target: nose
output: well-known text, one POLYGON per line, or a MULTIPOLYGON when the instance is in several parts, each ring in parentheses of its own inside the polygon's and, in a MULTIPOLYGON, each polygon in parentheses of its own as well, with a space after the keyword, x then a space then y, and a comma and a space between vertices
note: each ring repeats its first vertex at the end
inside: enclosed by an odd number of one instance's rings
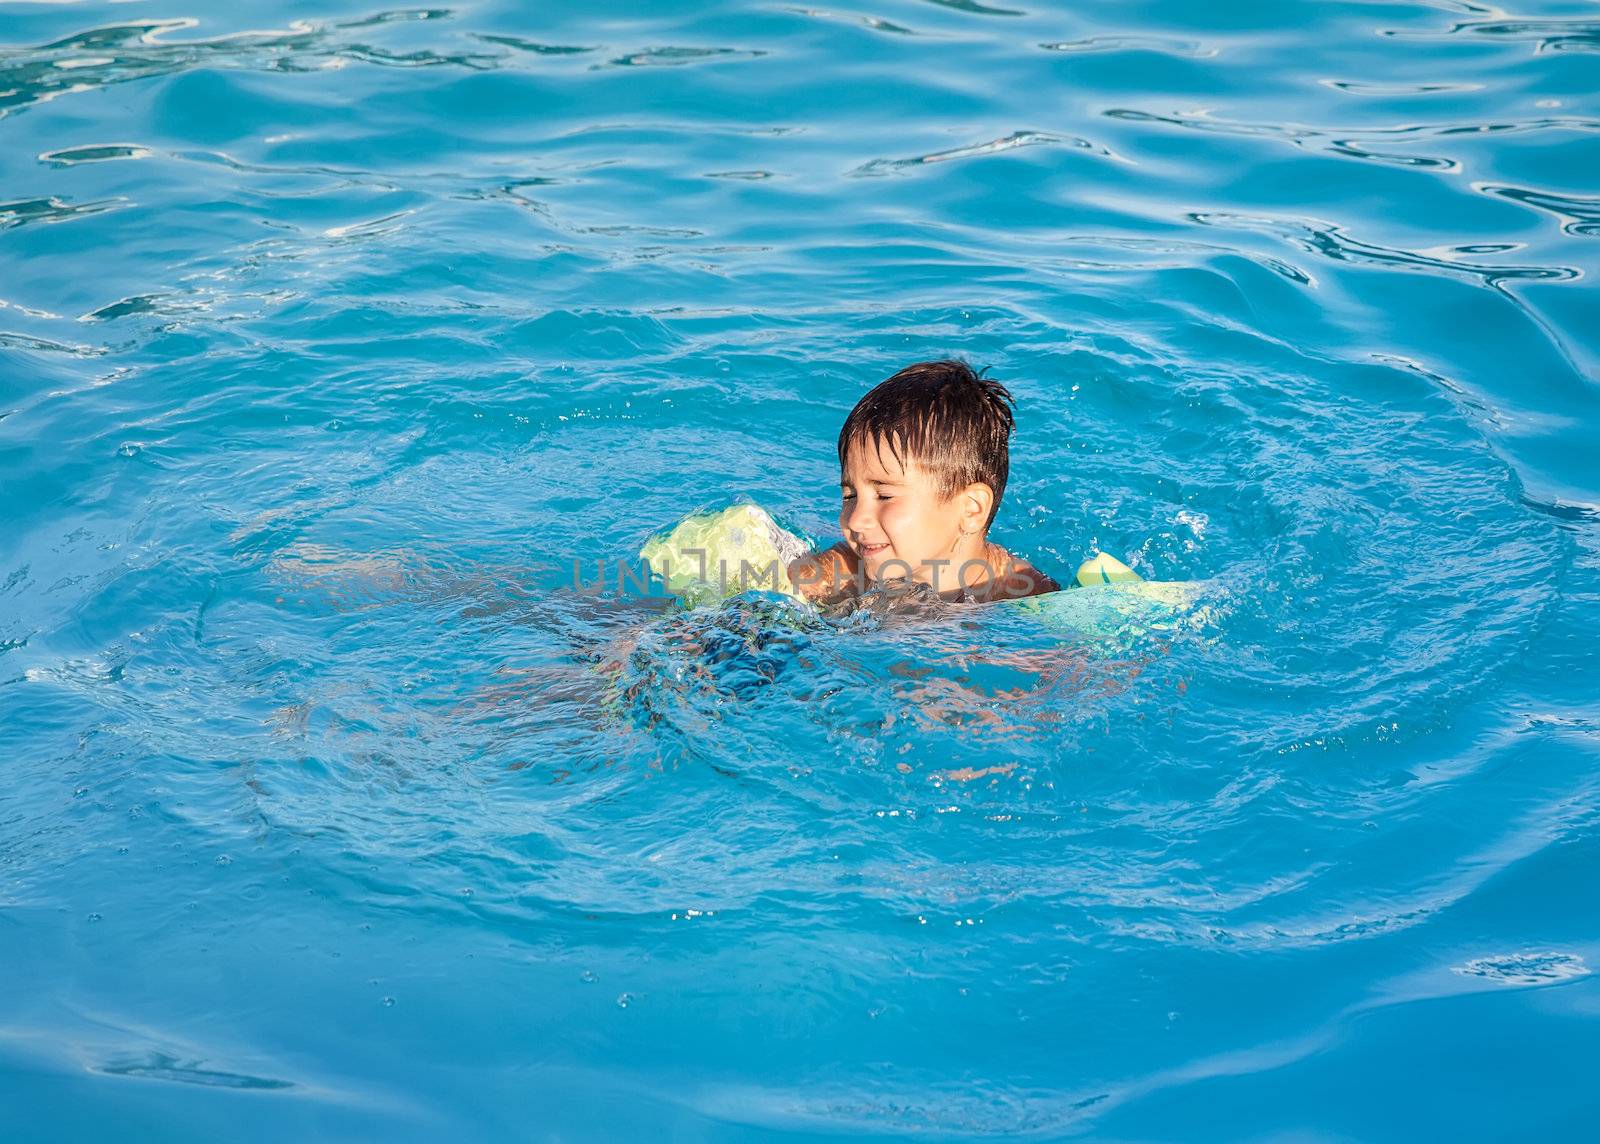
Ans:
POLYGON ((845 524, 846 530, 859 536, 867 533, 875 524, 875 509, 866 498, 858 496, 853 505, 848 512, 845 524))

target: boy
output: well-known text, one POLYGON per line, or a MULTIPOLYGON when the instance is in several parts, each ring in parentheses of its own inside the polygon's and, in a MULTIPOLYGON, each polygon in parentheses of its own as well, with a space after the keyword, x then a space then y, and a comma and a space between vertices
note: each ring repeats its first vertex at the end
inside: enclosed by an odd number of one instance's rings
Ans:
POLYGON ((1009 470, 1009 438, 1014 427, 1013 398, 1000 383, 979 376, 964 362, 945 360, 918 363, 901 370, 869 392, 849 414, 837 440, 843 499, 839 522, 845 539, 828 550, 803 557, 788 568, 790 579, 807 597, 827 601, 864 590, 868 584, 902 579, 921 583, 946 600, 970 602, 1020 598, 1059 590, 1055 581, 986 539, 1003 494, 1009 470))

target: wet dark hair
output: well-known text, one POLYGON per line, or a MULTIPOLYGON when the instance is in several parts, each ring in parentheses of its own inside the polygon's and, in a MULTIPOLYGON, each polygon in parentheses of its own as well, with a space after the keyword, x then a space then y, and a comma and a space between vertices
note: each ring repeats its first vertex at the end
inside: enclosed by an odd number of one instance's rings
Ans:
POLYGON ((1004 386, 954 359, 911 364, 878 385, 859 401, 846 420, 837 439, 841 470, 851 446, 876 439, 882 441, 902 466, 912 460, 936 476, 941 497, 946 499, 971 483, 984 482, 995 492, 986 527, 992 524, 1006 486, 1009 469, 1009 438, 1014 429, 1014 399, 1004 386))

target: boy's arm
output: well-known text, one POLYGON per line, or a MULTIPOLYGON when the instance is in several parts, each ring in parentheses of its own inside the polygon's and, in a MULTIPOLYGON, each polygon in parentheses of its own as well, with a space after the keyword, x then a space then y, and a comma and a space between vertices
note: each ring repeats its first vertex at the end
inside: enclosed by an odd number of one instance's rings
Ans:
POLYGON ((787 571, 790 581, 802 595, 811 600, 829 600, 845 594, 856 584, 858 563, 854 553, 841 541, 830 548, 804 556, 790 564, 787 571))

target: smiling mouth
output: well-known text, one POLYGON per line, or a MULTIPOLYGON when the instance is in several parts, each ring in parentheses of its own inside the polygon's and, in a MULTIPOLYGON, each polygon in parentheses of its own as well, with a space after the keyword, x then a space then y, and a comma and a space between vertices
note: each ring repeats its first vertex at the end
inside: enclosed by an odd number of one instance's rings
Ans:
POLYGON ((859 544, 858 547, 859 554, 864 557, 880 554, 889 548, 889 544, 887 542, 879 544, 859 544))

